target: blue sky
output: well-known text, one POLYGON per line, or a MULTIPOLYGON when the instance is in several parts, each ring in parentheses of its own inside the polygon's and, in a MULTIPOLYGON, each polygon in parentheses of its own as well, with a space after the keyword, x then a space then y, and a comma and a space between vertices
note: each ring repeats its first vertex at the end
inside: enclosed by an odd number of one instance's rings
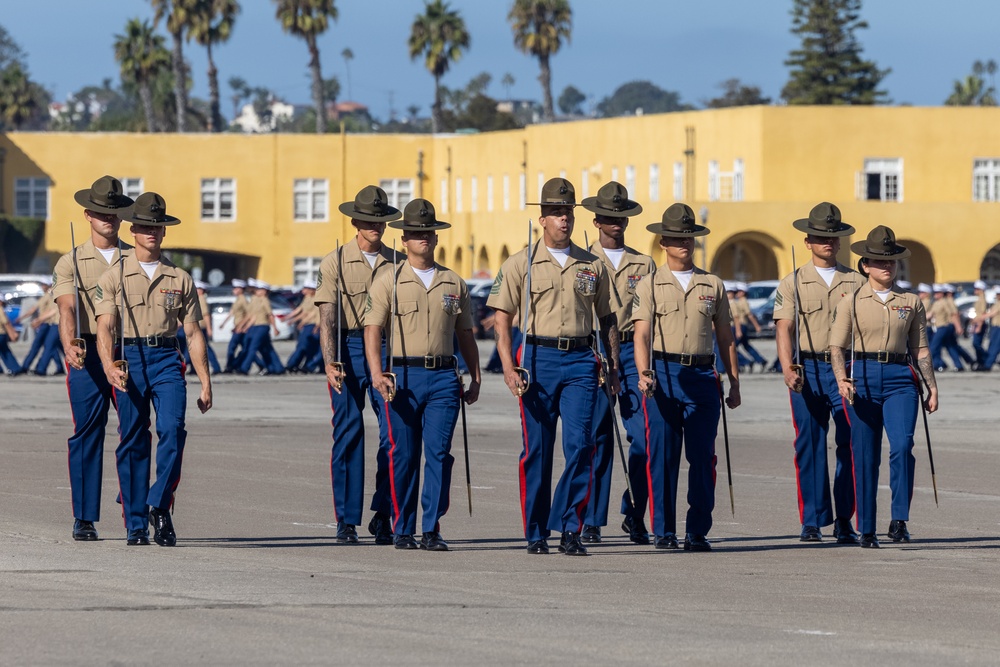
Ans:
MULTIPOLYGON (((573 39, 552 60, 554 97, 567 85, 574 85, 590 97, 588 104, 594 104, 622 83, 642 78, 679 93, 685 102, 697 104, 718 94, 718 83, 733 76, 760 87, 766 95, 776 99, 788 76, 783 61, 798 41, 789 33, 791 0, 574 0, 573 39)), ((1000 23, 1000 3, 996 0, 866 0, 862 11, 871 28, 858 32, 866 55, 892 72, 883 83, 894 103, 940 105, 950 92, 954 80, 969 73, 974 59, 1000 59, 995 32, 1000 23)), ((86 84, 98 84, 107 76, 119 81, 111 45, 129 17, 153 17, 146 0, 1 0, 0 22, 27 52, 31 76, 54 92, 57 101, 86 84)), ((423 0, 338 0, 339 20, 319 39, 324 77, 336 75, 342 83, 341 99, 348 98, 347 74, 341 52, 347 46, 355 53, 350 65, 351 98, 368 104, 376 117, 387 118, 391 103, 401 117, 412 103, 428 115, 433 83, 421 62, 410 62, 405 44, 413 18, 422 10, 423 0)), ((309 102, 308 55, 304 42, 280 31, 272 0, 242 0, 243 10, 230 41, 215 50, 222 89, 224 115, 231 115, 227 78, 238 74, 254 86, 266 86, 291 103, 309 102)), ((472 37, 471 48, 443 79, 445 86, 460 87, 484 70, 494 76, 488 93, 499 99, 507 95, 499 80, 508 71, 515 77, 512 97, 541 99, 537 62, 515 50, 506 17, 510 0, 452 0, 451 5, 463 15, 472 37)), ((184 51, 192 66, 195 96, 208 97, 204 48, 188 42, 184 51)))

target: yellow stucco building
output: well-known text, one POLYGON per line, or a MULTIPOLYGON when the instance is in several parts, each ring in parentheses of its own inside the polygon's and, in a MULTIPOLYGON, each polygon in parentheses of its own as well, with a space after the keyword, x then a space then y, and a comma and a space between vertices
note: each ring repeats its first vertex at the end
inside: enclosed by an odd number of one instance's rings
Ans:
MULTIPOLYGON (((69 221, 83 222, 72 194, 106 173, 121 178, 132 196, 145 189, 159 192, 183 224, 169 229, 165 247, 197 257, 216 279, 255 276, 275 284, 300 284, 336 244, 354 236, 349 223, 336 209, 369 182, 383 186, 400 209, 411 197, 425 196, 454 227, 440 234, 439 260, 465 276, 492 275, 504 258, 526 245, 528 220, 538 215, 538 207, 526 207, 549 177, 563 176, 575 184, 579 201, 609 180, 619 180, 645 208, 626 235, 630 246, 656 253, 656 239, 644 229, 675 201, 684 201, 706 218, 712 233, 697 261, 725 277, 752 280, 776 278, 791 270, 790 246, 802 238, 789 224, 823 199, 837 204, 862 239, 875 224, 888 224, 914 253, 900 277, 927 282, 1000 278, 1000 108, 833 107, 784 107, 766 106, 678 113, 533 126, 507 132, 445 135, 305 135, 22 133, 0 135, 1 214, 45 217, 45 251, 56 255, 70 249, 69 221)), ((592 216, 578 208, 575 240, 582 244, 585 229, 593 239, 592 216)), ((843 260, 852 263, 844 242, 843 260)))

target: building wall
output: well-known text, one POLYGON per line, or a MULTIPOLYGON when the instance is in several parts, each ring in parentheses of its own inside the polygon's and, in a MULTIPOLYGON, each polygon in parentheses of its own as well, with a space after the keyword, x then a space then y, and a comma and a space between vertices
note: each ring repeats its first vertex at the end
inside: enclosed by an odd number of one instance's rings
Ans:
MULTIPOLYGON (((628 230, 628 244, 660 257, 655 238, 645 230, 674 200, 674 164, 683 167, 682 199, 705 216, 713 233, 705 239, 704 262, 726 277, 767 280, 791 270, 791 245, 802 241, 789 224, 821 200, 834 201, 860 233, 843 244, 842 259, 853 264, 847 248, 879 223, 891 226, 901 241, 926 250, 927 261, 913 263, 911 274, 921 280, 970 280, 978 277, 983 257, 1000 242, 999 203, 971 201, 973 159, 1000 158, 1000 108, 847 107, 746 107, 533 126, 521 130, 467 135, 266 135, 30 133, 0 134, 0 146, 6 150, 2 176, 4 211, 13 210, 13 180, 22 176, 47 176, 51 182, 45 249, 59 254, 69 249, 68 220, 83 220, 72 194, 106 173, 121 177, 143 177, 145 189, 158 191, 183 223, 168 230, 166 247, 255 257, 258 276, 275 284, 292 283, 294 257, 317 258, 353 236, 349 221, 336 210, 364 185, 394 178, 413 180, 413 195, 428 198, 452 228, 440 233, 439 258, 465 276, 494 273, 505 255, 522 249, 527 239, 527 221, 537 218, 538 207, 522 207, 521 178, 526 202, 536 201, 541 181, 562 175, 575 184, 579 201, 613 178, 627 185, 645 209, 628 230), (858 201, 856 180, 866 158, 901 158, 902 201, 858 201), (236 178, 236 219, 231 222, 201 222, 201 178, 236 178), (328 216, 324 222, 293 221, 293 182, 297 177, 328 180, 328 216), (722 173, 733 173, 737 159, 743 164, 742 199, 734 202, 733 182, 713 201, 709 184, 709 163, 714 161, 722 173), (651 190, 650 165, 659 169, 659 196, 651 190), (504 206, 504 177, 510 189, 504 206)), ((595 236, 591 215, 580 207, 574 239, 595 236)), ((399 236, 391 229, 385 239, 391 245, 399 236)))

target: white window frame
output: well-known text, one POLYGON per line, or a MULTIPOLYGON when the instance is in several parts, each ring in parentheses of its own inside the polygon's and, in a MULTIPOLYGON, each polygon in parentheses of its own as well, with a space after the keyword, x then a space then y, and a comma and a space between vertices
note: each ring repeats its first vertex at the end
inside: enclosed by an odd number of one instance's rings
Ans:
POLYGON ((649 201, 660 201, 660 191, 659 168, 658 163, 651 163, 649 166, 649 201))
POLYGON ((293 182, 293 222, 300 223, 329 222, 329 179, 311 178, 295 178, 293 182), (298 204, 299 195, 305 195, 305 209, 300 211, 298 204), (322 198, 320 202, 316 200, 322 198))
POLYGON ((384 178, 379 180, 379 185, 386 193, 389 200, 389 205, 401 210, 414 198, 414 183, 413 179, 407 178, 384 178))
POLYGON ((463 210, 463 180, 460 176, 455 179, 455 195, 456 199, 455 204, 455 209, 456 213, 461 213, 463 210))
POLYGON ((611 180, 617 182, 619 179, 619 170, 617 166, 613 166, 611 170, 611 180))
POLYGON ((474 213, 478 211, 478 180, 477 176, 472 176, 470 180, 470 211, 474 213))
POLYGON ((510 211, 510 180, 508 174, 504 174, 502 182, 503 211, 510 211))
POLYGON ((320 265, 323 259, 322 257, 293 257, 293 283, 296 288, 300 288, 306 280, 317 281, 319 273, 320 265))
POLYGON ((144 192, 144 179, 141 177, 123 177, 118 179, 122 186, 124 195, 134 200, 141 194, 144 192))
POLYGON ((494 181, 492 175, 487 175, 487 183, 486 206, 488 212, 494 212, 494 181))
POLYGON ((526 210, 526 175, 523 171, 519 175, 519 210, 526 210))
POLYGON ((631 197, 636 197, 636 171, 634 165, 626 165, 625 170, 625 187, 631 197))
POLYGON ((673 164, 673 199, 678 202, 684 200, 684 166, 683 162, 678 161, 673 164))
POLYGON ((448 178, 443 178, 440 182, 441 201, 440 206, 442 213, 448 213, 448 178))
POLYGON ((202 178, 200 191, 201 201, 200 205, 201 213, 201 221, 206 222, 220 222, 231 223, 237 219, 237 182, 235 178, 227 177, 216 177, 212 178, 202 178), (229 217, 223 217, 221 205, 223 196, 226 192, 230 192, 232 199, 229 217), (207 194, 212 198, 212 212, 206 216, 205 205, 205 198, 207 194), (225 183, 231 184, 231 192, 223 189, 225 183))
POLYGON ((744 201, 744 162, 740 157, 734 160, 732 176, 732 186, 731 201, 744 201))
POLYGON ((15 217, 22 217, 39 218, 48 220, 50 208, 50 180, 45 177, 16 177, 14 181, 14 187, 13 208, 15 217), (27 207, 19 206, 18 198, 26 194, 27 198, 27 207), (44 194, 44 205, 39 200, 39 194, 44 194))
POLYGON ((972 185, 972 202, 995 202, 1000 201, 1000 158, 976 158, 973 162, 972 185))
POLYGON ((717 160, 710 160, 708 164, 708 197, 709 201, 718 201, 720 194, 720 187, 719 183, 720 179, 719 164, 717 160))
POLYGON ((584 168, 581 173, 581 188, 580 199, 585 198, 589 196, 589 169, 584 168))
POLYGON ((538 195, 539 199, 536 201, 541 201, 541 195, 545 180, 544 172, 539 171, 537 176, 538 180, 537 183, 538 190, 538 195))
POLYGON ((856 197, 861 201, 903 202, 904 182, 903 158, 865 158, 862 171, 856 173, 856 197), (879 175, 879 198, 869 197, 868 192, 868 184, 869 176, 879 175))

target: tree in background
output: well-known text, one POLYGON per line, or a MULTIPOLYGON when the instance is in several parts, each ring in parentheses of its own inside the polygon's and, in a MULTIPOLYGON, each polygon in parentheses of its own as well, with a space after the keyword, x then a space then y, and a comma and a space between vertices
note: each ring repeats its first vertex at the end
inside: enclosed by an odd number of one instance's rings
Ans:
POLYGON ((237 76, 229 77, 228 84, 232 92, 230 96, 233 106, 233 119, 239 116, 242 106, 250 98, 252 91, 244 78, 237 76))
POLYGON ((515 0, 508 16, 513 29, 515 46, 521 51, 538 59, 540 68, 539 80, 543 90, 543 118, 548 121, 553 121, 554 115, 551 82, 550 57, 559 51, 563 38, 569 43, 571 36, 572 13, 568 0, 515 0))
POLYGON ((324 99, 324 89, 317 38, 328 29, 330 20, 336 21, 338 13, 333 0, 276 0, 276 16, 285 31, 305 40, 310 56, 309 66, 312 81, 311 88, 315 114, 315 130, 317 134, 326 132, 327 117, 324 99))
POLYGON ((344 48, 341 53, 341 55, 345 62, 345 67, 347 83, 347 95, 349 100, 353 100, 351 89, 350 64, 350 61, 354 59, 353 51, 349 48, 344 48))
POLYGON ((158 24, 161 19, 166 18, 166 28, 173 41, 172 58, 173 81, 176 111, 176 132, 182 132, 186 131, 186 116, 188 109, 187 89, 188 85, 187 67, 183 57, 183 42, 185 38, 185 33, 191 29, 193 17, 192 8, 198 0, 150 0, 155 11, 154 24, 158 24))
POLYGON ((213 45, 223 43, 229 39, 236 17, 240 11, 240 6, 237 0, 196 0, 192 7, 192 23, 187 38, 192 38, 207 49, 209 90, 210 90, 209 130, 213 132, 222 132, 223 124, 220 107, 220 95, 218 79, 218 71, 213 60, 212 51, 213 45))
POLYGON ((723 90, 723 95, 703 103, 706 108, 722 108, 758 105, 766 105, 771 103, 771 98, 763 96, 760 87, 745 85, 737 78, 730 78, 717 86, 723 90))
POLYGON ((29 75, 24 52, 4 28, 0 25, 0 129, 43 129, 47 121, 47 110, 52 96, 42 86, 32 80, 29 75))
POLYGON ((634 81, 625 84, 616 89, 612 95, 601 100, 598 104, 596 109, 599 116, 609 117, 690 110, 692 106, 681 103, 679 93, 662 89, 648 81, 634 81))
POLYGON ((440 131, 442 124, 442 101, 440 79, 448 70, 451 63, 460 59, 463 51, 469 49, 470 37, 464 21, 457 11, 452 10, 443 0, 433 0, 425 4, 425 13, 416 16, 412 25, 408 44, 411 60, 415 60, 423 55, 425 66, 434 78, 435 88, 434 102, 432 108, 432 130, 435 134, 440 131))
POLYGON ((114 49, 115 58, 119 65, 123 83, 130 83, 137 86, 146 121, 147 132, 159 132, 154 113, 152 86, 159 74, 171 64, 170 55, 165 46, 164 38, 154 32, 154 27, 149 21, 133 18, 126 23, 124 33, 115 36, 114 49))
POLYGON ((582 105, 586 100, 586 95, 574 86, 570 85, 565 88, 558 98, 558 105, 561 112, 565 115, 573 116, 583 115, 582 105))
POLYGON ((13 64, 19 64, 23 69, 25 66, 25 54, 21 48, 10 35, 7 30, 0 26, 0 71, 13 64))
POLYGON ((861 59, 862 48, 855 36, 855 31, 869 27, 867 23, 860 19, 861 0, 794 0, 791 32, 802 39, 801 47, 790 52, 785 64, 791 68, 789 80, 782 90, 781 97, 789 104, 820 105, 884 103, 888 101, 886 92, 878 86, 891 69, 880 70, 873 61, 861 59))
POLYGON ((998 67, 996 62, 992 59, 985 63, 978 60, 973 63, 973 74, 966 76, 963 80, 955 80, 952 93, 943 104, 953 106, 997 106, 996 92, 993 82, 998 67), (989 75, 991 81, 987 84, 984 74, 989 75))
POLYGON ((507 71, 503 76, 501 80, 501 85, 504 86, 506 99, 509 101, 511 98, 510 91, 511 87, 515 84, 515 79, 511 73, 507 71))

